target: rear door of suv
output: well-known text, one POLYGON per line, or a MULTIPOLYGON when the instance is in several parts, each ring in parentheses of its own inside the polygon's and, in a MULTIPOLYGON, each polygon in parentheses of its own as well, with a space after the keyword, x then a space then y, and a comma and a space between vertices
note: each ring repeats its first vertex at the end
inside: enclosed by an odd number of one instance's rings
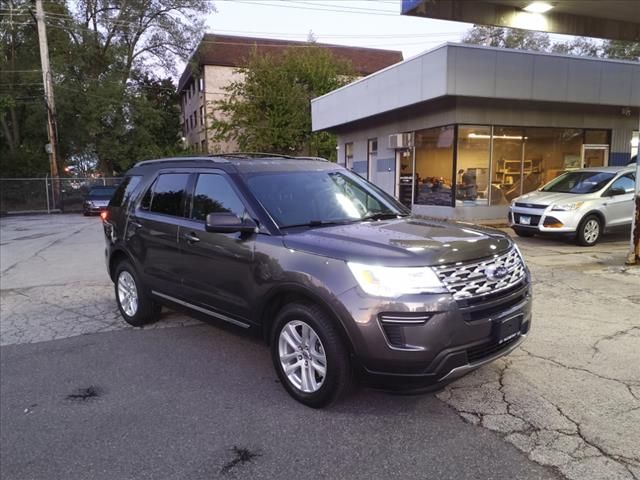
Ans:
POLYGON ((206 232, 205 221, 208 213, 229 212, 241 217, 247 213, 247 207, 241 195, 225 172, 213 170, 201 170, 196 173, 187 207, 186 220, 182 222, 179 231, 179 241, 182 254, 184 272, 183 282, 184 294, 187 299, 217 317, 244 326, 248 326, 247 319, 251 317, 249 300, 252 290, 255 234, 228 233, 230 234, 206 232))
POLYGON ((130 213, 127 226, 127 243, 143 270, 147 285, 154 291, 174 296, 181 296, 181 279, 183 272, 178 241, 179 220, 184 220, 187 197, 186 193, 191 173, 184 171, 161 171, 144 194, 140 202, 130 213))

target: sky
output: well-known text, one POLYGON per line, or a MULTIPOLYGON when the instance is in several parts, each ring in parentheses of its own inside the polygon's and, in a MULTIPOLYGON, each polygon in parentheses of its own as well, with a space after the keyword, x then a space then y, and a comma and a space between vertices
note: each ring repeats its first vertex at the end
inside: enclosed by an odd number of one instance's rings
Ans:
POLYGON ((311 30, 317 42, 396 50, 402 50, 405 60, 445 42, 459 42, 472 24, 404 16, 400 16, 400 0, 214 0, 216 12, 207 19, 207 32, 223 34, 306 41, 311 30))

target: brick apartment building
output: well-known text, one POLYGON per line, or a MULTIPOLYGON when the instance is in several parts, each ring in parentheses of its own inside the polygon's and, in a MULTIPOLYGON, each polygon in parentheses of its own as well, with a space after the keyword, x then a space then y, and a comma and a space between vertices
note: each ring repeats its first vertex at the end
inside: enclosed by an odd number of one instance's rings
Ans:
MULTIPOLYGON (((274 55, 284 52, 287 48, 304 45, 306 42, 211 34, 205 34, 180 79, 178 89, 181 101, 181 119, 182 133, 187 147, 199 152, 219 153, 238 150, 234 142, 220 142, 213 139, 212 132, 208 129, 216 119, 220 117, 220 112, 216 112, 215 102, 224 98, 226 94, 224 88, 241 77, 237 69, 245 65, 246 60, 255 47, 259 52, 274 55)), ((329 49, 336 56, 350 61, 357 75, 364 77, 403 60, 402 52, 396 51, 316 43, 318 47, 329 49)))

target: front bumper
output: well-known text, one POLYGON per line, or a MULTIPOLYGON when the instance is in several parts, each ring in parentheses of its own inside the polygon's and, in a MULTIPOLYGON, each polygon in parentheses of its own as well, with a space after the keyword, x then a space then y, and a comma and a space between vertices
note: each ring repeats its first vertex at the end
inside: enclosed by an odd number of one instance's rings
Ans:
POLYGON ((534 231, 542 233, 575 233, 584 214, 580 209, 569 211, 552 211, 551 206, 543 209, 539 209, 511 206, 509 209, 508 219, 510 227, 534 231))
POLYGON ((362 296, 358 289, 350 290, 341 296, 342 304, 348 305, 353 321, 349 332, 354 348, 354 363, 366 383, 377 387, 410 390, 438 387, 498 358, 508 354, 525 340, 531 324, 531 292, 528 276, 521 283, 498 294, 488 294, 485 299, 474 299, 474 303, 454 300, 451 295, 431 295, 409 296, 387 301, 362 296), (498 337, 497 326, 512 319, 518 323, 517 329, 504 341, 498 337), (384 323, 383 318, 414 318, 429 317, 423 324, 384 323))

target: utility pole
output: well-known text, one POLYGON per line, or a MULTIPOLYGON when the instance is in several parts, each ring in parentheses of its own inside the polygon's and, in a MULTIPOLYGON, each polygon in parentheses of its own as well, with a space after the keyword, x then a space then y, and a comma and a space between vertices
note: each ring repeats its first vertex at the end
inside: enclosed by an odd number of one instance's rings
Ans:
MULTIPOLYGON (((630 244, 630 248, 627 256, 626 263, 628 265, 640 265, 640 160, 636 159, 635 187, 634 198, 634 211, 632 221, 630 244)), ((639 120, 639 128, 640 126, 640 111, 638 116, 639 120)))
POLYGON ((48 42, 46 30, 44 10, 42 0, 35 0, 36 8, 36 17, 38 33, 40 55, 46 105, 47 109, 47 127, 49 143, 49 147, 47 151, 49 155, 52 181, 52 199, 54 208, 60 208, 59 197, 60 197, 57 150, 57 132, 55 119, 56 117, 52 76, 50 68, 48 42))

